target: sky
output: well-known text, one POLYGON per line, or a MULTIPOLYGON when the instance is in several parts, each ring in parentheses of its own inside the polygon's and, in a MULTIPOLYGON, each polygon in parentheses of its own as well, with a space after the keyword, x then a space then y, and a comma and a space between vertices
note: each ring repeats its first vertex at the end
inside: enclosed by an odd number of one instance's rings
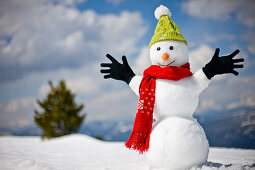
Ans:
POLYGON ((121 55, 126 55, 129 63, 136 74, 142 74, 144 69, 150 66, 149 51, 148 45, 153 35, 157 22, 154 16, 154 10, 160 5, 164 5, 169 8, 172 14, 171 19, 177 24, 188 43, 191 70, 194 72, 209 62, 216 48, 220 48, 220 55, 228 55, 238 48, 240 52, 236 58, 245 58, 244 68, 239 70, 239 76, 229 75, 217 76, 213 78, 208 89, 201 94, 199 106, 196 111, 197 115, 215 111, 226 111, 241 107, 255 107, 255 19, 255 0, 149 0, 143 0, 137 1, 129 0, 1 0, 0 7, 0 127, 25 127, 33 124, 34 109, 39 109, 35 99, 43 100, 49 90, 48 81, 51 80, 55 86, 61 80, 65 80, 67 85, 76 96, 76 102, 84 104, 85 108, 82 113, 88 115, 85 121, 104 120, 133 120, 135 116, 138 98, 125 83, 111 79, 105 80, 100 72, 100 63, 108 61, 105 55, 109 53, 121 62, 121 55))

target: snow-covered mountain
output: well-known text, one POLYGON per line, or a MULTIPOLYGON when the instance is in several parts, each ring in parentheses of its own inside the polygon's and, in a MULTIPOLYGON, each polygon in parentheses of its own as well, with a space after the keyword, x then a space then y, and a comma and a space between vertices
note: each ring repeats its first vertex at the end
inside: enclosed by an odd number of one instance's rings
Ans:
POLYGON ((207 137, 211 146, 217 146, 243 148, 250 148, 255 149, 255 109, 251 107, 239 107, 241 108, 234 109, 230 111, 215 111, 211 113, 204 114, 197 116, 198 121, 204 129, 207 137))
MULTIPOLYGON (((132 170, 130 169, 139 170, 149 170, 149 167, 144 163, 143 156, 134 151, 130 151, 124 147, 124 143, 118 142, 108 142, 100 141, 85 135, 72 135, 68 136, 62 137, 54 139, 42 141, 39 137, 24 137, 4 136, 0 137, 0 170, 13 170, 17 169, 22 170, 132 170)), ((227 149, 229 148, 210 148, 209 158, 207 163, 201 167, 193 167, 192 170, 224 169, 255 169, 255 150, 227 149)))
MULTIPOLYGON (((224 111, 215 111, 195 116, 204 129, 207 137, 211 146, 223 147, 227 147, 246 148, 255 149, 255 109, 251 107, 238 108, 223 112, 224 111)), ((113 120, 93 121, 87 122, 86 119, 84 123, 81 127, 79 133, 84 134, 91 136, 95 136, 100 137, 107 141, 126 141, 131 133, 133 125, 133 120, 113 120)), ((7 135, 30 136, 38 136, 41 134, 41 130, 35 125, 21 128, 20 127, 14 128, 15 127, 10 128, 0 127, 0 135, 7 135)))

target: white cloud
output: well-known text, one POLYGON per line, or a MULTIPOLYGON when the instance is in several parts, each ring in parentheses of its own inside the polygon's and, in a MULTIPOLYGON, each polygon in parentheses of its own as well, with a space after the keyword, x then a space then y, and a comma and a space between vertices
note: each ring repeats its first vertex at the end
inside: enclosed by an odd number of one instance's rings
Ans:
POLYGON ((201 113, 205 111, 222 110, 231 109, 236 108, 241 106, 254 107, 255 105, 255 94, 254 90, 255 84, 255 77, 253 76, 249 76, 245 77, 237 76, 237 77, 231 74, 227 74, 223 79, 218 79, 216 82, 214 77, 211 82, 211 83, 207 89, 203 92, 200 98, 200 101, 199 106, 197 110, 198 113, 201 113))
POLYGON ((206 100, 201 100, 199 105, 201 106, 198 108, 199 113, 200 112, 211 110, 218 110, 222 109, 222 105, 218 105, 217 102, 216 103, 214 99, 204 99, 206 100))
MULTIPOLYGON (((255 64, 255 60, 252 59, 251 56, 250 57, 247 53, 247 50, 242 48, 242 47, 239 46, 239 44, 232 44, 229 46, 230 52, 236 51, 234 50, 239 49, 240 51, 236 57, 233 59, 242 58, 244 59, 243 66, 244 64, 244 68, 245 70, 249 68, 253 68, 255 64)), ((226 53, 228 54, 220 54, 223 55, 228 55, 231 53, 226 53)), ((241 69, 236 69, 239 70, 241 69)))
POLYGON ((32 104, 33 106, 34 100, 35 99, 28 97, 30 98, 27 98, 15 99, 9 102, 6 108, 6 111, 11 112, 15 112, 19 111, 19 109, 30 107, 31 107, 32 104))
POLYGON ((207 42, 215 42, 220 40, 224 40, 233 41, 236 37, 235 36, 231 34, 228 34, 224 33, 226 34, 213 35, 213 36, 208 34, 204 35, 206 36, 204 37, 207 42))
POLYGON ((88 0, 47 0, 50 1, 54 1, 61 4, 68 5, 74 5, 78 3, 83 3, 87 1, 88 0))
POLYGON ((230 18, 234 15, 237 19, 240 22, 250 27, 254 27, 255 25, 255 12, 254 8, 255 4, 255 1, 251 0, 188 0, 182 3, 183 10, 192 16, 200 18, 210 18, 218 20, 225 20, 230 18))
POLYGON ((121 3, 125 1, 126 0, 105 0, 108 2, 113 4, 114 5, 119 5, 121 3))
POLYGON ((91 78, 85 77, 81 77, 83 78, 73 79, 69 81, 67 81, 67 86, 71 88, 72 90, 73 88, 74 93, 81 94, 85 94, 83 95, 90 94, 91 94, 98 90, 97 82, 91 78))
POLYGON ((98 96, 98 98, 96 98, 88 103, 88 110, 90 110, 97 114, 97 116, 90 114, 88 114, 88 118, 91 120, 104 120, 111 119, 124 120, 128 118, 134 118, 136 113, 138 98, 126 85, 126 89, 117 90, 112 92, 108 92, 98 96))
MULTIPOLYGON (((241 87, 246 88, 241 91, 240 95, 239 100, 235 101, 232 102, 227 105, 227 108, 230 109, 236 108, 242 106, 254 107, 255 105, 255 92, 253 88, 251 87, 255 87, 255 85, 254 76, 250 77, 241 78, 239 83, 240 83, 239 87, 243 88, 241 87)), ((233 80, 229 82, 231 83, 232 82, 233 80)))
POLYGON ((44 84, 40 87, 39 91, 39 95, 42 99, 43 98, 47 95, 50 90, 50 88, 48 84, 44 84))
POLYGON ((190 55, 189 59, 190 61, 191 71, 194 72, 198 70, 207 64, 211 59, 214 53, 214 50, 206 44, 201 44, 198 48, 192 51, 190 51, 189 55, 190 55))
POLYGON ((62 49, 68 53, 70 54, 75 53, 75 52, 80 45, 83 44, 83 34, 81 30, 78 30, 74 32, 69 35, 63 40, 59 41, 58 43, 61 49, 62 49))
MULTIPOLYGON (((97 83, 94 79, 87 77, 80 77, 78 78, 73 78, 67 79, 66 84, 67 84, 67 88, 71 89, 72 92, 76 94, 83 95, 91 94, 95 93, 98 89, 98 87, 97 83)), ((44 84, 40 87, 39 91, 39 95, 42 97, 45 97, 49 91, 50 89, 49 85, 48 84, 44 84)), ((57 84, 54 84, 54 86, 57 86, 57 84)))
MULTIPOLYGON (((196 112, 199 113, 212 110, 221 110, 230 109, 242 106, 250 106, 250 107, 254 106, 254 101, 255 95, 254 90, 255 84, 255 80, 253 76, 244 77, 240 76, 237 77, 231 74, 226 74, 224 75, 218 75, 212 78, 211 82, 208 88, 201 94, 200 99, 199 106, 196 112)), ((190 52, 190 60, 191 68, 192 72, 194 72, 202 67, 210 61, 214 53, 214 51, 211 47, 206 44, 202 44, 195 49, 190 52)), ((245 58, 244 66, 247 67, 248 65, 248 57, 242 50, 238 56, 245 58)), ((242 68, 237 70, 242 74, 242 68)), ((220 53, 220 57, 225 54, 220 53)))
MULTIPOLYGON (((197 48, 189 52, 190 57, 189 60, 190 58, 191 71, 194 72, 203 67, 211 60, 215 52, 215 49, 212 49, 209 45, 205 44, 201 44, 201 45, 197 47, 197 48)), ((245 67, 247 67, 251 65, 249 61, 248 55, 243 51, 246 51, 239 48, 240 49, 240 53, 234 58, 244 58, 244 63, 243 63, 245 67)), ((220 56, 228 55, 230 54, 238 48, 237 46, 233 46, 230 48, 234 50, 229 53, 225 54, 220 51, 219 57, 220 56)), ((218 79, 217 77, 216 79, 218 79)))
POLYGON ((250 53, 255 54, 255 42, 252 42, 252 43, 248 45, 248 49, 250 53))
POLYGON ((234 109, 242 106, 255 107, 255 96, 254 92, 248 95, 249 96, 244 95, 243 94, 240 100, 240 101, 233 102, 229 103, 226 107, 228 108, 226 109, 234 109))
POLYGON ((12 127, 21 127, 33 124, 33 111, 36 107, 36 102, 34 98, 30 97, 22 97, 24 98, 15 99, 10 101, 7 105, 2 105, 4 106, 0 108, 1 115, 0 113, 0 124, 1 126, 12 127))
POLYGON ((122 54, 131 55, 138 52, 138 48, 136 44, 143 35, 147 29, 140 13, 124 11, 117 15, 110 14, 104 15, 99 15, 92 10, 80 11, 72 6, 66 6, 59 2, 54 6, 51 1, 33 1, 27 0, 22 2, 12 0, 4 2, 1 1, 0 9, 1 11, 0 36, 0 66, 2 69, 0 76, 1 80, 20 78, 22 75, 37 71, 50 70, 55 70, 66 67, 73 68, 80 67, 84 64, 91 64, 97 62, 107 51, 117 56, 122 54))
POLYGON ((148 47, 143 47, 141 50, 141 51, 139 55, 136 59, 134 64, 135 64, 133 68, 133 69, 136 74, 143 75, 143 71, 148 68, 151 64, 150 58, 149 49, 148 47))
POLYGON ((104 80, 103 76, 100 72, 100 63, 107 61, 105 54, 109 53, 118 59, 124 54, 131 57, 139 52, 140 48, 136 43, 142 38, 146 31, 147 27, 140 13, 134 12, 124 11, 117 15, 111 14, 99 15, 95 11, 91 10, 80 11, 75 8, 75 3, 79 3, 79 0, 53 1, 26 0, 21 2, 13 0, 8 1, 0 1, 1 18, 0 27, 0 88, 2 101, 11 100, 8 104, 2 104, 0 111, 1 118, 0 125, 11 125, 17 124, 22 125, 33 123, 33 110, 38 104, 25 105, 25 99, 13 99, 18 91, 20 96, 31 95, 31 100, 38 98, 45 98, 49 88, 47 84, 48 80, 52 80, 55 86, 61 78, 66 81, 68 87, 76 94, 78 103, 82 103, 86 105, 85 112, 88 113, 88 119, 99 119, 103 114, 109 119, 116 117, 129 117, 130 115, 122 115, 133 106, 126 105, 132 101, 136 102, 136 97, 129 94, 130 92, 122 93, 123 88, 128 88, 125 84, 111 80, 104 80), (111 94, 120 100, 108 101, 111 94), (118 92, 115 96, 113 92, 118 92), (127 109, 123 109, 125 104, 127 109))
MULTIPOLYGON (((84 65, 84 67, 76 70, 70 69, 61 70, 50 73, 44 74, 40 74, 40 79, 43 79, 42 83, 54 77, 53 85, 56 86, 59 80, 63 79, 67 82, 67 87, 77 96, 74 100, 78 103, 81 103, 85 105, 83 112, 87 113, 87 117, 85 121, 99 120, 108 119, 128 119, 135 115, 135 111, 137 104, 138 97, 130 90, 127 84, 121 81, 117 81, 112 79, 104 80, 103 75, 99 72, 100 68, 95 66, 88 67, 84 65), (89 73, 90 77, 84 76, 84 73, 89 73)), ((44 83, 39 89, 40 98, 43 100, 49 91, 49 84, 44 83)), ((34 75, 26 80, 28 83, 34 81, 39 81, 38 75, 34 75)))
POLYGON ((247 48, 250 53, 254 55, 255 53, 255 31, 248 31, 247 33, 246 31, 242 37, 242 39, 243 39, 248 42, 248 44, 247 48))

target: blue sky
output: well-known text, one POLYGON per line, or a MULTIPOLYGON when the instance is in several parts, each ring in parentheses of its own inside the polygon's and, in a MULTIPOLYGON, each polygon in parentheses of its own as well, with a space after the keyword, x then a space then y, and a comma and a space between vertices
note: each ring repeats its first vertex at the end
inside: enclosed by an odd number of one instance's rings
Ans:
POLYGON ((240 70, 240 76, 227 75, 215 77, 212 81, 209 88, 201 95, 199 106, 196 112, 201 114, 215 110, 220 110, 224 111, 244 106, 255 107, 255 56, 255 13, 253 8, 255 4, 254 0, 173 0, 169 1, 157 0, 145 1, 119 0, 25 0, 21 2, 17 0, 5 0, 0 2, 0 117, 0 126, 19 127, 33 124, 33 110, 38 107, 35 100, 44 98, 48 90, 48 80, 52 80, 55 85, 60 79, 64 79, 69 87, 76 95, 76 102, 85 104, 84 113, 88 114, 86 121, 113 119, 120 120, 134 118, 138 99, 125 83, 112 80, 104 80, 99 71, 101 62, 107 61, 104 54, 109 53, 119 60, 125 53, 131 66, 137 74, 142 74, 143 70, 150 65, 148 49, 148 45, 153 34, 157 21, 154 16, 154 10, 161 4, 167 6, 172 13, 172 20, 177 24, 188 43, 191 67, 193 72, 205 65, 212 58, 215 48, 219 47, 222 55, 231 53, 236 49, 240 49, 239 59, 243 56, 245 68, 240 70))

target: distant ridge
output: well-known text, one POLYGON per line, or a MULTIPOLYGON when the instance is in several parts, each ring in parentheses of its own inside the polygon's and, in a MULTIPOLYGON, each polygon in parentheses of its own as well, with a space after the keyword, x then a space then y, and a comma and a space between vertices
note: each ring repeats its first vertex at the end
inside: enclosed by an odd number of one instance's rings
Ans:
MULTIPOLYGON (((242 107, 234 109, 227 111, 213 111, 200 115, 196 115, 194 116, 202 126, 206 133, 210 146, 225 147, 243 148, 250 149, 255 149, 255 108, 249 107, 242 107)), ((88 135, 102 139, 108 141, 126 141, 131 133, 133 125, 133 120, 107 120, 103 121, 96 121, 86 122, 80 127, 79 133, 88 135)), ((41 133, 41 131, 36 125, 20 128, 12 128, 0 127, 0 135, 32 136, 39 136, 41 133)))

